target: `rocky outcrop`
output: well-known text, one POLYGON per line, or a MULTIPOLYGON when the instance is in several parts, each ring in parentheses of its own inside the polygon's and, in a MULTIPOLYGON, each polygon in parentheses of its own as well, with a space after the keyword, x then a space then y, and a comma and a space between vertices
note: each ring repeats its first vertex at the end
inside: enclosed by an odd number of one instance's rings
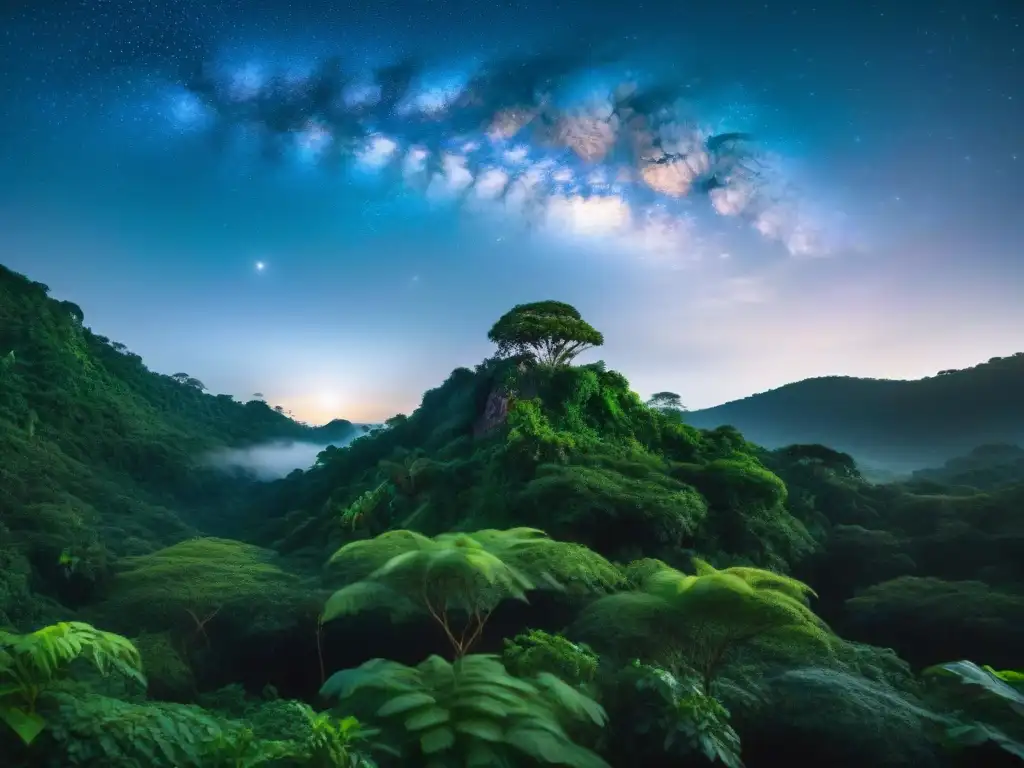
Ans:
POLYGON ((474 437, 480 437, 489 433, 506 422, 511 397, 504 388, 495 388, 489 394, 483 411, 477 418, 473 431, 474 437))

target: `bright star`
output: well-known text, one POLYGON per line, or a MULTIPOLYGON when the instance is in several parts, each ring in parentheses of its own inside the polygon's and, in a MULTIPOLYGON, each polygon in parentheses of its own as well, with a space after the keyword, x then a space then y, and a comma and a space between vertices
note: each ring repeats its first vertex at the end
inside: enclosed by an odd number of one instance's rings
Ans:
POLYGON ((257 272, 261 272, 265 270, 266 264, 262 261, 257 261, 255 264, 255 268, 257 272))

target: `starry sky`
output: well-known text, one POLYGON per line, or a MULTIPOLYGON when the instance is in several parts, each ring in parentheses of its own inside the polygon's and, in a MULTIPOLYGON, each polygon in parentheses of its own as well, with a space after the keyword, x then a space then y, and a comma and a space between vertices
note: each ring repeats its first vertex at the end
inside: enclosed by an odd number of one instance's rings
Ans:
POLYGON ((412 408, 457 365, 472 366, 491 352, 486 329, 512 304, 551 298, 573 303, 607 338, 598 356, 626 375, 641 394, 672 389, 691 408, 706 407, 811 376, 835 374, 911 379, 1024 349, 1024 6, 1017 0, 822 0, 719 3, 653 0, 390 0, 354 4, 310 0, 9 0, 0 8, 0 261, 81 305, 93 330, 127 344, 157 372, 189 372, 210 388, 246 399, 255 391, 309 421, 375 421, 412 408))

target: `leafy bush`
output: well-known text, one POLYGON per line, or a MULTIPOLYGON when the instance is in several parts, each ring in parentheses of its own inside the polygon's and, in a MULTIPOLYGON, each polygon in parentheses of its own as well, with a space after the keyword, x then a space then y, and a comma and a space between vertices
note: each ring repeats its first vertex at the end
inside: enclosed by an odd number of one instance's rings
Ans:
POLYGON ((540 630, 531 630, 527 633, 518 635, 512 640, 506 639, 502 656, 503 663, 510 672, 521 677, 531 677, 543 672, 550 673, 574 686, 586 689, 596 680, 599 659, 586 645, 574 643, 561 635, 553 635, 540 630))
POLYGON ((573 630, 597 648, 618 654, 621 659, 639 652, 675 671, 689 671, 697 675, 706 694, 711 695, 714 680, 732 654, 759 639, 770 637, 791 645, 831 646, 834 636, 805 603, 811 588, 794 579, 757 568, 737 567, 719 570, 695 558, 697 573, 691 576, 661 564, 647 565, 639 589, 602 597, 584 609, 573 630))
POLYGON ((370 661, 358 668, 335 673, 321 689, 324 696, 350 701, 358 713, 364 711, 381 725, 386 743, 396 745, 404 762, 415 764, 433 761, 466 765, 506 765, 516 754, 540 762, 583 768, 608 768, 606 763, 592 752, 574 743, 565 732, 566 724, 583 719, 602 726, 607 718, 602 708, 585 695, 547 672, 527 681, 510 675, 497 657, 489 655, 467 655, 452 664, 434 655, 414 668, 381 659, 370 661))
POLYGON ((0 631, 0 716, 25 744, 31 744, 47 725, 46 721, 38 712, 40 697, 47 693, 66 675, 72 662, 82 658, 104 675, 114 672, 145 685, 140 656, 135 647, 124 637, 99 630, 88 624, 77 622, 61 622, 24 635, 0 631))

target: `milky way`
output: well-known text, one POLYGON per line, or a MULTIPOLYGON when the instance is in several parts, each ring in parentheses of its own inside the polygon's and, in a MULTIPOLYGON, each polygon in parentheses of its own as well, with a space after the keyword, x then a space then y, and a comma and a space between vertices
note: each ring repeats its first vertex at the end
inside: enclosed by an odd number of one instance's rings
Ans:
POLYGON ((827 251, 825 235, 806 213, 776 160, 743 125, 723 125, 703 117, 682 88, 634 75, 597 78, 584 62, 562 56, 534 56, 491 62, 472 71, 435 73, 408 60, 367 73, 346 71, 339 59, 328 59, 309 69, 249 64, 198 67, 167 91, 168 116, 180 131, 203 131, 220 149, 245 144, 269 162, 311 163, 342 172, 375 174, 400 186, 421 192, 429 201, 456 204, 478 214, 504 216, 559 235, 595 235, 610 243, 680 256, 692 247, 694 215, 704 211, 749 222, 761 235, 779 242, 795 256, 827 251))

